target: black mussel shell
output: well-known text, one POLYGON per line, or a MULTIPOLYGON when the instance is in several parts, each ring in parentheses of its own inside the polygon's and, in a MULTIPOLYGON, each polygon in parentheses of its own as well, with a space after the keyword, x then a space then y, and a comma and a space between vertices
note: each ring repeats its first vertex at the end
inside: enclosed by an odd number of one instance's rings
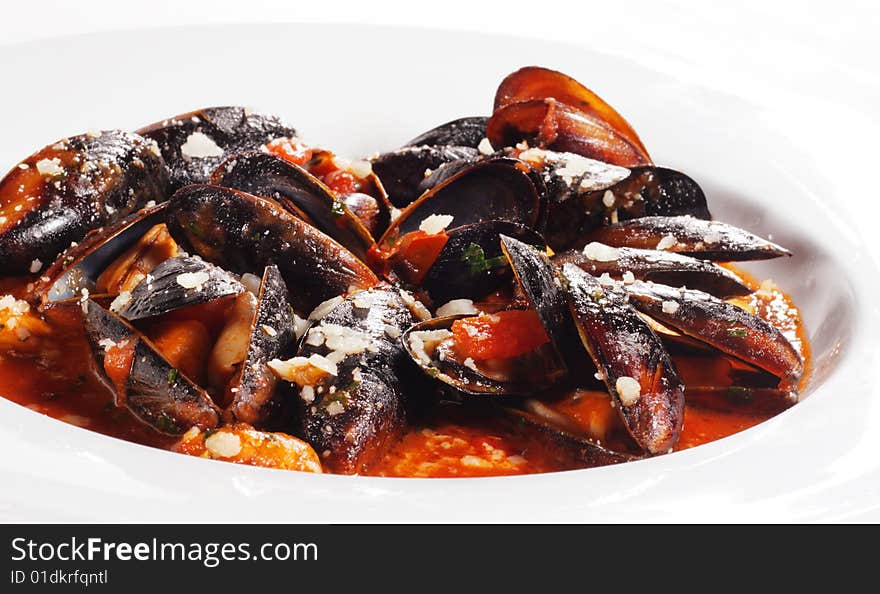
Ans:
POLYGON ((740 261, 770 259, 792 254, 785 248, 737 227, 718 221, 710 221, 688 216, 649 216, 621 222, 617 224, 597 228, 587 236, 587 241, 596 241, 613 246, 663 250, 707 260, 722 261, 740 261))
POLYGON ((269 361, 284 354, 296 338, 294 316, 288 290, 276 266, 266 266, 262 279, 246 357, 230 384, 230 390, 233 395, 232 402, 223 415, 228 422, 238 421, 259 426, 275 416, 275 412, 281 407, 280 394, 276 389, 277 377, 266 365, 269 361))
POLYGON ((84 302, 83 320, 99 377, 114 393, 117 406, 125 406, 138 418, 163 433, 178 434, 193 426, 205 429, 216 427, 220 419, 220 412, 205 391, 171 365, 141 333, 121 318, 89 299, 84 302), (105 355, 110 348, 131 349, 131 361, 129 371, 122 385, 117 385, 105 372, 105 355))
POLYGON ((213 184, 236 189, 255 195, 273 199, 297 216, 305 220, 340 243, 362 260, 370 246, 374 243, 373 238, 361 222, 348 208, 343 200, 337 198, 329 188, 303 168, 270 154, 259 151, 250 151, 235 156, 220 165, 210 178, 213 184))
POLYGON ((491 397, 500 397, 537 394, 545 390, 559 380, 564 373, 550 344, 542 345, 532 353, 511 360, 502 366, 497 362, 486 362, 467 359, 459 361, 447 345, 452 336, 450 329, 455 321, 470 316, 466 315, 457 315, 426 320, 411 327, 403 334, 403 345, 412 360, 429 376, 452 387, 458 392, 472 396, 491 397))
POLYGON ((206 185, 190 185, 176 192, 169 203, 167 225, 173 237, 188 251, 237 274, 262 270, 269 264, 277 265, 291 292, 291 302, 298 311, 310 311, 323 301, 350 291, 375 286, 379 281, 363 262, 331 238, 289 213, 275 202, 232 189, 206 185))
POLYGON ((111 130, 70 137, 45 148, 26 159, 0 180, 0 258, 4 273, 12 275, 37 271, 54 260, 61 251, 82 240, 89 231, 120 220, 152 201, 161 202, 167 199, 169 192, 166 167, 153 142, 135 134, 118 130, 111 130))
POLYGON ((477 150, 469 147, 451 146, 411 146, 381 154, 371 160, 373 171, 379 178, 392 204, 399 208, 405 207, 416 199, 423 191, 420 186, 426 175, 447 163, 459 160, 473 161, 480 155, 477 150))
POLYGON ((183 308, 237 295, 245 290, 242 284, 226 271, 197 257, 179 256, 164 261, 151 271, 146 278, 133 288, 128 296, 120 296, 124 303, 115 302, 111 307, 118 315, 130 321, 142 319, 160 315, 183 308))
POLYGON ((651 281, 673 286, 684 286, 705 291, 717 296, 724 298, 749 294, 751 290, 740 277, 733 272, 712 262, 697 259, 672 252, 621 247, 615 248, 601 244, 591 244, 583 251, 567 251, 554 256, 553 261, 555 265, 560 266, 568 262, 573 263, 592 275, 598 277, 605 273, 619 280, 628 271, 635 279, 651 281))
POLYGON ((477 300, 495 291, 511 278, 511 270, 502 252, 500 241, 502 234, 532 245, 543 247, 544 241, 540 235, 527 227, 504 221, 488 221, 455 228, 448 232, 448 240, 437 258, 420 283, 420 288, 427 290, 436 305, 455 299, 466 299, 477 300))
POLYGON ((486 128, 489 118, 485 116, 473 116, 461 118, 445 123, 419 135, 406 143, 404 147, 433 146, 452 146, 476 148, 486 136, 486 128))
POLYGON ((416 320, 398 290, 383 286, 350 295, 317 320, 301 340, 297 355, 306 358, 317 355, 336 359, 336 374, 326 376, 314 385, 302 388, 298 401, 301 409, 298 433, 323 455, 322 462, 330 471, 347 474, 361 472, 380 457, 405 425, 405 414, 403 385, 408 375, 408 358, 402 347, 400 337, 416 320))
POLYGON ((409 232, 418 230, 423 220, 432 215, 448 215, 453 217, 450 229, 470 224, 491 221, 505 221, 515 223, 540 232, 546 211, 542 196, 529 174, 530 168, 522 162, 504 157, 478 161, 463 169, 425 193, 405 209, 379 241, 382 246, 409 232))
POLYGON ((144 209, 100 230, 93 231, 82 241, 62 253, 52 266, 46 271, 34 288, 33 294, 40 297, 44 303, 60 302, 80 297, 84 288, 91 293, 100 274, 123 253, 139 241, 153 226, 164 222, 167 203, 161 203, 144 209))
POLYGON ((189 184, 208 182, 211 172, 224 160, 232 154, 258 148, 275 139, 296 136, 296 130, 284 124, 277 116, 254 113, 244 107, 225 106, 206 108, 184 114, 146 126, 137 132, 156 141, 170 171, 172 191, 189 184))
POLYGON ((684 415, 684 386, 671 359, 659 339, 635 309, 628 304, 627 295, 619 286, 601 284, 598 280, 574 264, 568 263, 561 267, 561 279, 566 286, 570 310, 582 342, 603 379, 630 434, 643 450, 652 454, 661 454, 670 451, 677 441, 682 430, 684 415))

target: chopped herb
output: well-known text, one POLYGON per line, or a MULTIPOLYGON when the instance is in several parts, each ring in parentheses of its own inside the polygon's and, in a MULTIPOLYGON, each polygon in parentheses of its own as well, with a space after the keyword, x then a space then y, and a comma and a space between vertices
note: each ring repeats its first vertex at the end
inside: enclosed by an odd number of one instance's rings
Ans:
POLYGON ((204 232, 194 221, 190 221, 187 226, 190 232, 194 235, 200 239, 204 239, 204 232))
POLYGON ((168 415, 163 413, 156 421, 156 428, 160 431, 166 433, 177 433, 179 429, 176 422, 168 415))
POLYGON ((331 213, 335 216, 339 217, 345 214, 345 207, 343 202, 337 199, 336 198, 333 202, 331 209, 331 213))
POLYGON ((256 230, 251 237, 252 241, 256 242, 260 240, 263 234, 259 231, 261 230, 256 230))
POLYGON ((727 333, 729 337, 744 338, 747 336, 747 329, 743 327, 733 327, 727 329, 727 333))
POLYGON ((466 248, 461 261, 469 265, 471 275, 475 275, 498 268, 505 265, 508 260, 502 255, 492 258, 486 258, 485 253, 482 247, 476 243, 472 243, 466 248))
POLYGON ((436 377, 439 375, 440 371, 438 368, 434 367, 429 367, 424 371, 431 377, 436 377))
POLYGON ((740 400, 751 400, 753 396, 752 390, 750 388, 738 386, 730 386, 728 390, 728 395, 732 398, 740 400))
POLYGON ((168 372, 167 376, 168 384, 170 385, 174 383, 178 377, 179 373, 178 369, 174 368, 171 368, 168 372))

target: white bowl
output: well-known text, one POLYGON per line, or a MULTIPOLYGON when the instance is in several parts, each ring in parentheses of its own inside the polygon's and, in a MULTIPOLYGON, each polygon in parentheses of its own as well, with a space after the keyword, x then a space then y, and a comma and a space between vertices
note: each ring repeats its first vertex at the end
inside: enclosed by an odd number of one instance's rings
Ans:
POLYGON ((817 167, 816 147, 795 147, 762 117, 759 92, 751 103, 705 87, 694 87, 626 60, 558 44, 465 34, 389 28, 265 25, 154 30, 85 36, 0 48, 0 71, 11 73, 17 92, 4 92, 0 162, 9 166, 45 143, 92 128, 130 128, 207 105, 244 104, 283 115, 308 139, 353 156, 391 148, 433 125, 459 116, 489 113, 496 85, 507 72, 528 64, 541 64, 567 72, 597 90, 636 126, 657 162, 687 171, 704 185, 715 217, 771 237, 794 251, 796 256, 747 267, 762 277, 773 277, 803 310, 813 349, 813 377, 802 403, 757 427, 697 448, 649 460, 611 467, 522 477, 479 479, 390 479, 301 474, 211 462, 139 446, 66 425, 0 398, 0 519, 11 521, 234 521, 299 522, 729 520, 769 521, 877 518, 880 459, 874 446, 880 425, 874 378, 879 316, 873 304, 878 270, 847 223, 823 197, 835 194, 836 176, 817 167))

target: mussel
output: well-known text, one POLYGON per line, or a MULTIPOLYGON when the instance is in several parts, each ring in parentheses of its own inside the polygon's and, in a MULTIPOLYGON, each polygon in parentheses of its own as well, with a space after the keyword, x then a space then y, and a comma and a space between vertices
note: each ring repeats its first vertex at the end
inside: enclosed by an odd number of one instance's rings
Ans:
POLYGON ((211 183, 243 191, 255 195, 274 199, 293 214, 311 224, 338 242, 362 260, 374 242, 372 237, 359 218, 351 212, 342 199, 336 197, 329 188, 303 168, 278 157, 259 151, 251 151, 237 155, 221 164, 211 177, 211 183))
POLYGON ((173 237, 188 250, 225 269, 238 274, 262 270, 266 265, 274 263, 291 290, 291 302, 298 311, 310 311, 323 301, 350 291, 375 286, 379 281, 367 266, 342 246, 310 225, 290 214, 275 202, 232 189, 206 185, 190 185, 177 191, 169 202, 167 225, 173 237))
POLYGON ((150 202, 162 202, 168 197, 168 177, 164 162, 154 142, 137 135, 117 130, 110 130, 66 138, 37 152, 20 163, 0 181, 0 256, 5 272, 12 274, 36 273, 53 261, 62 250, 83 239, 88 231, 121 219, 150 202))
POLYGON ((460 160, 474 161, 480 154, 475 148, 458 146, 419 146, 409 146, 381 154, 371 159, 373 170, 382 182, 390 200, 394 206, 401 208, 406 206, 416 199, 422 192, 421 185, 424 179, 433 171, 445 164, 460 160))
POLYGON ((561 270, 572 315, 584 346, 592 359, 615 402, 623 420, 634 440, 646 451, 652 454, 666 453, 676 444, 682 428, 684 417, 684 387, 670 358, 659 339, 637 312, 628 305, 626 293, 613 286, 604 286, 596 279, 573 264, 564 264, 561 270))
POLYGON ((406 355, 402 349, 400 337, 416 320, 398 290, 385 286, 356 292, 343 299, 334 300, 312 315, 314 323, 303 338, 295 358, 282 362, 274 362, 273 368, 285 379, 299 386, 299 435, 308 441, 322 457, 325 467, 335 472, 347 474, 362 472, 378 459, 403 426, 405 419, 404 397, 401 386, 406 374, 406 355))
POLYGON ((466 147, 477 148, 480 143, 486 136, 486 127, 490 118, 483 116, 472 116, 455 119, 440 125, 417 136, 405 144, 404 147, 438 146, 457 147, 466 147))
POLYGON ((296 136, 296 130, 284 124, 277 116, 255 113, 244 107, 224 106, 206 108, 176 116, 141 128, 138 133, 155 141, 169 168, 172 190, 194 183, 207 183, 211 173, 224 159, 233 154, 247 150, 256 149, 277 138, 296 136))
POLYGON ((205 391, 169 362, 149 339, 123 319, 89 298, 83 305, 83 320, 99 376, 114 394, 117 406, 124 406, 143 421, 163 433, 179 434, 194 426, 204 429, 215 427, 220 422, 220 411, 205 391))
POLYGON ((503 80, 496 93, 493 115, 487 125, 487 136, 494 147, 513 146, 521 141, 526 141, 533 146, 574 153, 624 167, 651 165, 651 160, 643 144, 632 128, 613 108, 591 91, 570 77, 545 68, 527 67, 514 72, 503 80))

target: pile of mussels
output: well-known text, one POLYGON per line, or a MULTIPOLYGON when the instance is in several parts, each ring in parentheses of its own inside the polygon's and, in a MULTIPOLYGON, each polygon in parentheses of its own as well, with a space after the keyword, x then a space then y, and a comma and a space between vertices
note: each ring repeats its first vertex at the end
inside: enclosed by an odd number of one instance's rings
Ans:
POLYGON ((576 446, 586 462, 609 463, 634 457, 569 430, 562 421, 540 414, 542 397, 561 387, 604 384, 640 456, 671 452, 681 432, 686 391, 666 348, 677 343, 714 350, 779 380, 763 397, 793 401, 804 366, 801 356, 778 329, 725 299, 751 292, 739 276, 716 263, 789 256, 783 247, 711 218, 702 189, 686 174, 654 165, 639 137, 614 109, 575 80, 551 70, 529 66, 507 76, 497 90, 492 117, 465 117, 430 130, 398 149, 353 163, 305 144, 277 118, 234 107, 207 108, 153 124, 134 133, 111 130, 67 138, 23 160, 0 183, 0 257, 5 274, 36 274, 28 299, 43 308, 71 305, 80 310, 97 370, 118 404, 162 433, 177 434, 244 423, 258 429, 286 431, 311 444, 329 471, 355 474, 374 462, 404 425, 415 400, 436 397, 483 402, 576 446), (491 297, 497 310, 534 311, 548 340, 507 362, 457 358, 450 329, 458 319, 479 315, 476 304, 491 297), (173 318, 178 309, 217 304, 225 319, 205 370, 181 363, 145 335, 142 323, 173 318))

